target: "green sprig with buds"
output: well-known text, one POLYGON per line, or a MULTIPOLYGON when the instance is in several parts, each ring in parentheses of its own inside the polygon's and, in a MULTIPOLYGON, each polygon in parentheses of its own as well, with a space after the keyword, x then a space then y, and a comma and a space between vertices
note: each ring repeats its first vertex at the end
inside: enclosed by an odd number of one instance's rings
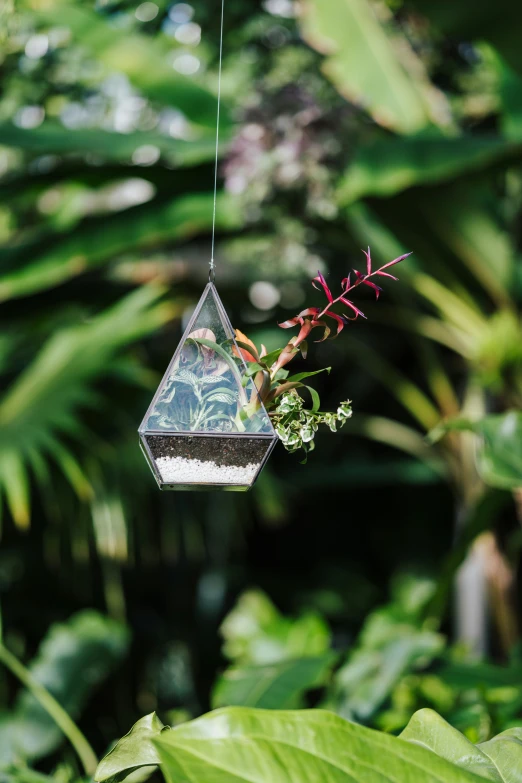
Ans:
POLYGON ((352 415, 351 401, 341 402, 336 412, 323 413, 305 408, 303 399, 294 389, 283 395, 271 417, 274 423, 276 431, 284 447, 291 453, 301 449, 307 453, 313 450, 315 446, 314 439, 320 425, 327 425, 332 432, 336 432, 338 428, 342 427, 352 415))

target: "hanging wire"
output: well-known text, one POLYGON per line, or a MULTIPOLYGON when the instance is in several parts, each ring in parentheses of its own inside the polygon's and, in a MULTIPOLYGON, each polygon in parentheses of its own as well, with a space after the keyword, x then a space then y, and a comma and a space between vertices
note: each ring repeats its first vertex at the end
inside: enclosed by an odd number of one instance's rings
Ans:
POLYGON ((224 14, 224 8, 225 0, 221 0, 220 46, 219 49, 219 62, 218 85, 217 108, 216 135, 215 165, 214 180, 213 218, 212 223, 212 233, 211 256, 209 264, 209 282, 215 282, 215 241, 216 219, 217 197, 218 166, 219 154, 220 106, 221 108, 221 90, 222 70, 223 48, 224 14))

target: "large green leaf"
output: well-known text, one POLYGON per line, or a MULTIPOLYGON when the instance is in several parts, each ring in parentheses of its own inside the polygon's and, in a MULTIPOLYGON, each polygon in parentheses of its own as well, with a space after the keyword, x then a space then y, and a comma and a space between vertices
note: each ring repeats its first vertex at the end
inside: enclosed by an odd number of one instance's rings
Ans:
MULTIPOLYGON (((73 616, 68 622, 52 626, 41 645, 37 656, 29 668, 33 677, 49 691, 72 717, 77 717, 94 690, 108 675, 125 656, 128 645, 128 634, 125 627, 92 611, 85 611, 73 616)), ((17 759, 34 760, 50 753, 58 747, 62 740, 62 734, 52 719, 30 693, 24 690, 19 695, 13 708, 7 713, 0 714, 0 767, 7 766, 17 759)))
POLYGON ((132 728, 103 759, 96 770, 95 780, 105 783, 118 783, 135 770, 145 767, 154 767, 161 763, 159 753, 152 740, 160 735, 162 731, 168 731, 169 727, 164 726, 156 714, 151 713, 138 721, 132 728))
MULTIPOLYGON (((503 219, 497 214, 492 201, 491 184, 486 177, 427 190, 422 196, 411 194, 416 203, 418 218, 426 222, 435 237, 439 237, 445 250, 455 255, 469 270, 474 277, 500 306, 511 305, 512 285, 517 262, 512 239, 503 219)), ((473 299, 468 290, 455 288, 452 292, 455 304, 454 310, 461 308, 469 309, 470 304, 479 314, 481 323, 487 322, 480 299, 473 299)), ((445 303, 440 301, 438 306, 442 311, 445 303)), ((452 318, 457 322, 458 316, 457 311, 452 318)))
POLYGON ((492 762, 497 768, 503 783, 522 783, 522 729, 517 727, 503 732, 487 742, 482 743, 478 746, 483 753, 490 758, 492 762))
POLYGON ((483 169, 501 161, 511 161, 522 156, 522 146, 497 137, 477 136, 466 136, 454 138, 442 138, 422 136, 413 139, 387 138, 380 139, 359 149, 340 182, 339 197, 342 203, 348 204, 367 196, 390 196, 416 185, 432 184, 453 179, 465 173, 483 169))
POLYGON ((169 162, 177 166, 189 166, 215 159, 215 137, 211 134, 190 142, 151 132, 117 133, 95 128, 90 128, 79 130, 71 130, 55 122, 47 121, 38 127, 30 130, 20 128, 11 123, 0 123, 0 145, 21 149, 37 155, 46 154, 83 154, 96 155, 111 161, 129 161, 138 147, 152 145, 168 158, 169 162))
POLYGON ((492 781, 503 781, 491 759, 476 746, 443 719, 440 715, 429 709, 424 709, 415 714, 399 737, 425 747, 455 764, 492 781))
POLYGON ((482 61, 496 78, 500 101, 500 128, 504 137, 511 141, 520 141, 522 137, 522 79, 520 74, 507 64, 497 51, 487 44, 483 43, 476 46, 478 53, 482 61))
MULTIPOLYGON (((109 216, 87 221, 34 254, 31 259, 0 278, 0 301, 24 296, 53 287, 106 262, 128 250, 146 250, 167 242, 187 239, 211 227, 213 211, 213 194, 189 194, 169 202, 156 201, 109 216)), ((241 224, 239 205, 236 199, 221 194, 217 204, 217 227, 223 229, 238 228, 241 224)))
POLYGON ((94 395, 92 385, 95 380, 106 375, 117 354, 122 348, 163 325, 171 316, 171 309, 158 300, 164 291, 154 286, 143 287, 90 320, 73 327, 57 331, 44 346, 33 362, 28 365, 7 390, 0 404, 0 487, 5 493, 15 521, 23 527, 29 522, 28 475, 29 467, 37 474, 44 455, 58 462, 63 471, 80 495, 89 496, 89 487, 72 455, 59 440, 64 434, 77 438, 82 432, 78 412, 82 407, 91 406, 98 398, 94 395))
POLYGON ((354 717, 364 721, 369 719, 391 693, 403 675, 415 668, 417 662, 429 661, 443 649, 443 640, 437 637, 435 633, 417 631, 411 628, 397 631, 397 638, 383 645, 379 650, 363 649, 352 654, 348 663, 337 673, 336 680, 338 692, 337 711, 348 717, 354 717))
POLYGON ((117 783, 141 765, 159 762, 167 783, 299 783, 453 783, 479 783, 487 780, 496 783, 522 783, 522 729, 512 729, 487 742, 475 746, 433 711, 424 709, 416 713, 400 737, 394 737, 354 724, 323 710, 274 711, 235 707, 222 709, 167 731, 153 715, 141 720, 99 765, 94 779, 100 783, 117 783))
POLYGON ((324 620, 314 613, 307 613, 296 619, 286 618, 277 609, 266 595, 260 591, 251 590, 243 594, 223 622, 220 630, 225 642, 223 651, 226 656, 239 666, 270 664, 302 657, 321 656, 330 650, 330 632, 324 620))
MULTIPOLYGON (((71 3, 66 0, 55 0, 50 7, 37 0, 31 0, 30 4, 44 23, 55 25, 58 14, 60 25, 70 29, 77 43, 107 68, 110 72, 114 71, 124 73, 132 83, 151 100, 180 109, 190 120, 204 126, 214 127, 216 122, 217 102, 215 97, 191 78, 179 74, 168 64, 169 47, 161 45, 161 40, 119 27, 108 18, 86 6, 71 3)), ((223 125, 227 124, 226 110, 222 112, 223 125)))
POLYGON ((378 123, 402 133, 413 133, 431 124, 430 112, 422 85, 409 73, 401 65, 392 44, 367 0, 307 0, 303 3, 302 28, 304 36, 310 45, 325 55, 324 72, 347 99, 364 107, 378 123))
POLYGON ((479 457, 479 469, 484 481, 492 486, 507 489, 517 489, 522 488, 522 413, 512 412, 502 415, 488 416, 476 425, 475 430, 481 434, 484 440, 484 444, 479 457))
POLYGON ((254 666, 235 668, 230 668, 219 678, 214 690, 212 702, 213 707, 234 706, 245 706, 269 709, 295 709, 302 706, 302 697, 308 690, 325 685, 336 657, 333 653, 320 656, 288 660, 262 666, 254 666))
POLYGON ((474 661, 462 662, 450 661, 442 666, 439 673, 443 680, 456 689, 462 690, 475 688, 488 689, 494 689, 507 687, 520 687, 522 682, 522 664, 514 662, 507 666, 474 661))
POLYGON ((39 442, 39 433, 48 434, 49 428, 69 432, 71 423, 71 412, 81 404, 89 404, 94 398, 85 383, 102 374, 108 374, 108 360, 117 350, 141 337, 164 323, 167 312, 157 301, 162 292, 157 286, 140 289, 86 323, 56 332, 43 347, 35 359, 6 391, 0 405, 0 451, 16 445, 20 453, 39 442))
MULTIPOLYGON (((56 783, 56 778, 51 776, 45 775, 32 769, 31 769, 24 764, 15 764, 15 765, 0 771, 0 783, 56 783)), ((78 781, 74 781, 74 783, 82 783, 79 779, 78 781)))
POLYGON ((517 73, 498 58, 496 65, 499 76, 500 86, 502 121, 502 130, 505 136, 510 140, 516 141, 522 139, 522 80, 521 75, 517 73))
POLYGON ((508 413, 495 415, 489 415, 476 422, 463 418, 452 419, 442 423, 430 433, 430 438, 434 443, 450 431, 472 431, 482 437, 482 443, 478 455, 478 469, 484 481, 491 486, 510 490, 522 488, 522 413, 513 411, 508 413))
POLYGON ((425 709, 416 713, 400 737, 428 748, 443 758, 488 780, 500 783, 522 783, 522 729, 511 729, 488 741, 475 746, 437 714, 431 710, 425 709))
POLYGON ((154 740, 163 763, 162 770, 168 783, 245 783, 304 783, 308 781, 319 783, 483 783, 484 778, 461 768, 421 746, 346 721, 330 713, 320 710, 290 712, 257 710, 244 708, 226 708, 164 733, 154 740))
POLYGON ((354 649, 349 654, 347 661, 335 676, 335 686, 330 704, 343 716, 367 721, 389 696, 402 677, 421 663, 425 665, 442 652, 444 645, 444 638, 422 623, 415 605, 424 606, 433 594, 433 582, 421 582, 407 586, 401 586, 395 602, 372 613, 366 621, 354 649))

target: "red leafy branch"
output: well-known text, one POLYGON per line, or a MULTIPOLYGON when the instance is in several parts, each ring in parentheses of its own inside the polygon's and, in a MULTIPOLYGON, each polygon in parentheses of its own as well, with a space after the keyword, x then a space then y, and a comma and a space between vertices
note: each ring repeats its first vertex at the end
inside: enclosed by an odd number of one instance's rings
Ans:
POLYGON ((337 337, 346 325, 360 317, 366 318, 365 314, 347 296, 361 284, 374 289, 377 300, 382 289, 370 278, 380 277, 398 280, 395 276, 385 271, 408 257, 411 253, 404 254, 385 264, 373 272, 370 247, 367 251, 363 251, 366 258, 366 275, 353 269, 355 278, 352 283, 351 274, 341 281, 342 292, 335 300, 322 273, 318 271, 318 275, 311 284, 318 290, 322 289, 327 299, 327 304, 323 309, 316 307, 309 307, 293 318, 278 325, 283 328, 290 328, 300 325, 300 330, 297 337, 291 339, 271 369, 272 377, 294 357, 313 329, 317 327, 322 327, 324 331, 320 342, 329 338, 337 337), (350 310, 351 315, 334 313, 332 309, 337 303, 343 305, 350 310), (325 322, 324 317, 332 319, 337 323, 336 333, 332 336, 330 326, 325 322))
POLYGON ((343 289, 341 295, 334 299, 323 275, 320 271, 312 284, 318 289, 317 282, 322 287, 328 300, 327 306, 318 314, 318 319, 326 315, 330 316, 335 315, 330 312, 330 308, 337 303, 341 303, 348 307, 355 315, 351 317, 346 316, 341 316, 343 323, 338 329, 338 333, 340 332, 347 321, 354 321, 360 316, 366 318, 363 312, 348 298, 348 294, 360 285, 365 285, 373 289, 377 300, 382 289, 370 279, 375 276, 384 277, 397 281, 398 278, 384 270, 399 263, 412 254, 410 253, 405 254, 385 264, 377 270, 372 271, 372 262, 370 248, 364 252, 367 263, 365 275, 354 269, 355 281, 351 283, 351 275, 343 279, 341 284, 343 289))

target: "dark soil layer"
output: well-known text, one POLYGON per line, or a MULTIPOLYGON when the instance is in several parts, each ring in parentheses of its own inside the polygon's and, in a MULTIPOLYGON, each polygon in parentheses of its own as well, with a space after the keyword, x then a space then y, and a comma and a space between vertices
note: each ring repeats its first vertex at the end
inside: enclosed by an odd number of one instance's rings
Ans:
POLYGON ((272 439, 266 438, 223 436, 217 435, 196 437, 188 435, 147 435, 146 439, 152 455, 155 460, 164 457, 178 457, 203 461, 211 461, 220 466, 232 466, 243 467, 251 463, 258 464, 262 462, 272 443, 272 439))

